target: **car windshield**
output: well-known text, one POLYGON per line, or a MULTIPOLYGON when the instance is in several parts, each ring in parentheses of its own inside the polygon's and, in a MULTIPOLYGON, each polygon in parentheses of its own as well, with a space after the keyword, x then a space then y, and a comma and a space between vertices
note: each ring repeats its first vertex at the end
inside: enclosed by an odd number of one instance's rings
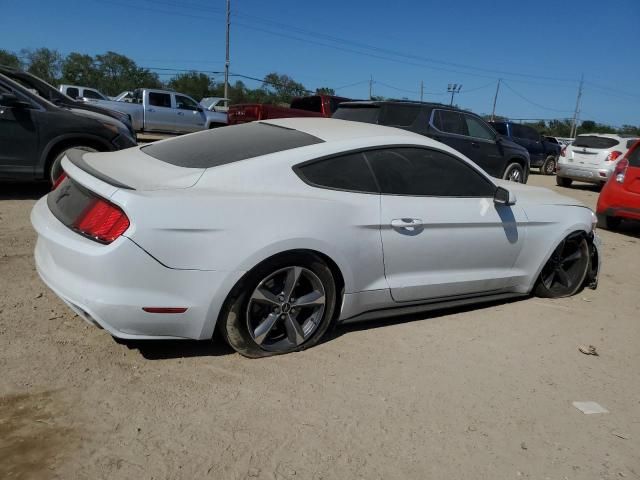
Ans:
POLYGON ((181 167, 196 168, 210 168, 281 151, 293 149, 324 142, 321 139, 294 129, 258 122, 254 122, 245 124, 210 130, 155 143, 142 147, 141 150, 148 155, 164 162, 181 167), (246 142, 247 138, 251 138, 251 142, 246 142))
POLYGON ((380 109, 378 105, 356 105, 350 106, 340 105, 337 111, 333 114, 333 118, 368 123, 377 124, 380 112, 380 109))
POLYGON ((577 147, 581 147, 595 149, 607 149, 618 145, 619 141, 613 138, 608 137, 604 137, 593 135, 583 135, 577 137, 573 143, 573 146, 577 147))

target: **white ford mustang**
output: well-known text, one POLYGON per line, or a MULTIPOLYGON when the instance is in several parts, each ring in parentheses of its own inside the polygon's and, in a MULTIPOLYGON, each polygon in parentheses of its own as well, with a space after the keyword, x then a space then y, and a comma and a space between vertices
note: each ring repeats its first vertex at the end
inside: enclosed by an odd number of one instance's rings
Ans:
POLYGON ((202 132, 113 153, 69 152, 62 163, 66 177, 32 209, 32 222, 39 235, 35 251, 37 270, 46 284, 83 318, 123 339, 211 339, 216 329, 241 355, 257 357, 300 350, 317 344, 332 324, 534 294, 548 297, 571 296, 586 285, 595 288, 600 263, 592 211, 571 199, 548 190, 492 179, 461 154, 436 141, 403 130, 331 119, 306 118, 257 122, 202 132))

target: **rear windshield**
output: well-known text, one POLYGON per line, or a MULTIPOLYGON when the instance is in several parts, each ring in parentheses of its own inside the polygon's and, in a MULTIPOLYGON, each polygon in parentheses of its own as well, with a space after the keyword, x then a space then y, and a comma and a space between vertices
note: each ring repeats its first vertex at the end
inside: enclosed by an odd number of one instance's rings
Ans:
POLYGON ((587 135, 583 136, 578 136, 575 140, 572 145, 576 147, 583 147, 595 149, 607 149, 618 145, 619 141, 615 139, 607 137, 603 137, 591 135, 587 135))
POLYGON ((210 168, 264 155, 320 143, 324 141, 316 137, 290 128, 257 122, 241 124, 205 131, 152 144, 142 147, 141 151, 157 159, 176 166, 192 168, 210 168))
POLYGON ((380 123, 390 126, 398 126, 405 127, 413 125, 421 109, 417 106, 407 105, 387 105, 384 109, 383 119, 380 123))
POLYGON ((628 156, 629 165, 633 167, 640 167, 640 143, 634 147, 630 152, 628 156))
POLYGON ((333 118, 368 123, 377 124, 380 112, 379 106, 375 105, 368 105, 348 106, 340 105, 336 112, 333 114, 333 118))
POLYGON ((322 112, 322 102, 321 97, 317 96, 311 96, 309 97, 305 97, 294 99, 291 103, 290 107, 293 109, 298 109, 307 111, 318 112, 322 112))

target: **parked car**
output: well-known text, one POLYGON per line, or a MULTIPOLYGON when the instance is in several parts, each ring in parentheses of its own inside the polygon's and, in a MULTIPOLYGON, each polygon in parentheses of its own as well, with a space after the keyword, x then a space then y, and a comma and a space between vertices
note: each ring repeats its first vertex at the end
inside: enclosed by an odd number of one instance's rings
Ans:
POLYGON ((623 137, 613 134, 604 134, 593 133, 578 135, 572 144, 561 149, 557 167, 556 178, 557 184, 568 188, 574 180, 584 182, 602 185, 607 181, 613 171, 618 160, 623 157, 629 148, 638 139, 623 137))
POLYGON ((71 85, 66 85, 64 84, 59 86, 59 91, 68 96, 74 99, 83 99, 106 100, 110 100, 110 98, 100 92, 96 89, 88 87, 71 85))
POLYGON ((557 141, 551 142, 544 137, 537 131, 533 128, 528 126, 506 121, 507 122, 490 122, 494 129, 503 136, 524 147, 528 151, 530 159, 530 167, 539 168, 541 173, 545 175, 552 175, 555 171, 558 156, 561 148, 557 141))
POLYGON ((94 100, 97 105, 116 110, 130 115, 134 129, 139 132, 188 133, 227 125, 227 114, 222 112, 215 112, 206 110, 190 97, 177 92, 151 89, 137 89, 132 92, 132 101, 116 101, 94 100))
POLYGON ((492 176, 526 184, 529 172, 529 155, 525 148, 497 134, 493 128, 477 115, 447 105, 428 103, 401 101, 359 101, 355 102, 341 103, 333 118, 391 126, 408 130, 427 136, 452 147, 468 157, 492 176))
POLYGON ((96 112, 59 107, 26 89, 4 75, 0 74, 0 177, 25 180, 48 180, 55 182, 61 172, 61 162, 67 151, 73 148, 88 151, 111 151, 135 146, 136 142, 125 125, 111 117, 96 112))
POLYGON ((623 219, 640 220, 640 141, 636 141, 622 158, 618 161, 612 174, 600 193, 597 204, 597 213, 599 226, 610 229, 616 229, 623 219))
POLYGON ((228 112, 228 104, 230 100, 226 98, 220 97, 206 97, 200 100, 200 105, 207 110, 222 112, 228 112))
POLYGON ((549 190, 494 179, 454 149, 426 137, 398 129, 325 118, 298 118, 256 122, 170 139, 112 154, 69 152, 62 165, 68 177, 33 209, 31 219, 38 235, 35 253, 36 268, 44 282, 80 316, 117 337, 132 339, 209 339, 218 331, 242 355, 258 357, 305 349, 317 344, 332 324, 529 295, 559 297, 575 294, 586 284, 595 289, 600 258, 592 211, 573 199, 549 190))
POLYGON ((572 143, 574 139, 572 138, 557 137, 551 136, 545 136, 545 139, 550 142, 556 144, 560 145, 561 147, 572 143))
POLYGON ((79 100, 75 100, 61 92, 51 85, 39 78, 27 72, 11 67, 0 66, 0 74, 2 74, 57 106, 62 107, 67 107, 76 110, 84 110, 102 114, 109 116, 124 123, 129 129, 135 139, 135 132, 131 124, 131 119, 129 115, 113 110, 108 109, 87 103, 79 100))
POLYGON ((289 107, 267 104, 240 104, 229 107, 229 124, 235 124, 246 123, 259 120, 281 118, 304 117, 331 117, 338 107, 341 102, 350 101, 350 99, 327 95, 314 95, 303 97, 295 98, 291 103, 289 107))

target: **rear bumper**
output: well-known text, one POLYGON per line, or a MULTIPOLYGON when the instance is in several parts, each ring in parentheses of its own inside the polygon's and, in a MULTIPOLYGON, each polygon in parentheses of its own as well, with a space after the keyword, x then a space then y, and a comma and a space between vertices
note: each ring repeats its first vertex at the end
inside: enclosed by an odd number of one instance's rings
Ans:
POLYGON ((162 339, 179 338, 198 339, 211 338, 219 311, 227 294, 243 272, 229 272, 171 269, 162 265, 127 237, 120 237, 110 245, 103 245, 78 235, 66 227, 53 216, 47 206, 45 198, 36 203, 31 215, 32 223, 39 235, 35 250, 35 261, 37 270, 44 283, 84 319, 103 328, 116 337, 128 339, 162 339), (142 307, 186 307, 188 311, 178 314, 144 312, 142 307))
POLYGON ((601 168, 597 166, 592 167, 578 166, 568 163, 559 163, 558 161, 556 169, 556 175, 560 177, 569 178, 573 180, 590 183, 599 184, 605 182, 610 176, 613 170, 613 166, 609 168, 601 168))

